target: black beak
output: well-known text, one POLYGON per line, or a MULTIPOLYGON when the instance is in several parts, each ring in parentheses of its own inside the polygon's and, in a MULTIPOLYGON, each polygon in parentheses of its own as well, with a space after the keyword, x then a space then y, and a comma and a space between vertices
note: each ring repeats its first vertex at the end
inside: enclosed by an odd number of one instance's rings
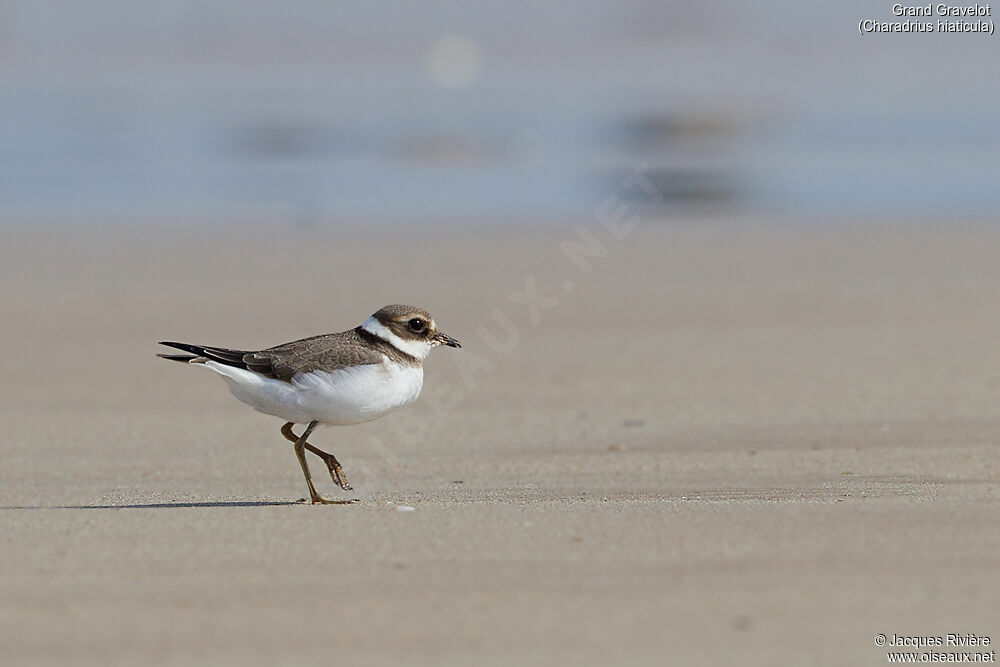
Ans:
POLYGON ((457 348, 462 347, 459 341, 443 333, 437 333, 433 338, 434 342, 440 345, 446 345, 450 347, 457 348))

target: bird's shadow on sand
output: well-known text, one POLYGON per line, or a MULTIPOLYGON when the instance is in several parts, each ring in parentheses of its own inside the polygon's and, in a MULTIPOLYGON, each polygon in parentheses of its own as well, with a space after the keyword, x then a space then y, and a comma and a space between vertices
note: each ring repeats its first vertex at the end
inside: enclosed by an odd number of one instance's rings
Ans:
POLYGON ((0 510, 63 510, 67 509, 86 510, 111 509, 167 509, 190 508, 218 508, 251 507, 289 506, 306 504, 306 500, 296 501, 214 501, 192 502, 167 502, 116 504, 63 505, 55 506, 0 506, 0 510))

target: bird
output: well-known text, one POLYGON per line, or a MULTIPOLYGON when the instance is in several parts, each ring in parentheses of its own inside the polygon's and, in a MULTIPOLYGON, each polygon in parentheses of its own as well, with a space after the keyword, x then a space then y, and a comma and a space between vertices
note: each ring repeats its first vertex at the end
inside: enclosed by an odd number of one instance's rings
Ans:
POLYGON ((205 367, 221 375, 236 398, 263 413, 284 419, 281 434, 291 442, 305 478, 312 504, 344 504, 352 501, 332 499, 317 493, 305 455, 306 449, 324 461, 334 483, 347 492, 352 489, 336 456, 309 444, 308 439, 318 425, 349 425, 372 421, 417 400, 423 384, 423 362, 432 349, 439 346, 461 348, 460 342, 440 331, 431 315, 422 308, 406 305, 388 305, 378 310, 360 325, 346 331, 309 337, 260 350, 241 350, 161 340, 160 345, 180 350, 186 354, 157 354, 159 358, 205 367), (293 426, 306 424, 300 435, 296 435, 293 426))

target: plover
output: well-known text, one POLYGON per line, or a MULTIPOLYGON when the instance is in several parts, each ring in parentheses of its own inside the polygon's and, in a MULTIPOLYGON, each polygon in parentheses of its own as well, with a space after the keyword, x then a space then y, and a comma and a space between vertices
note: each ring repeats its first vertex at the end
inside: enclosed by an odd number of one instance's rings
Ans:
POLYGON ((347 425, 371 421, 416 400, 422 388, 423 376, 422 363, 432 348, 442 345, 462 347, 457 340, 441 332, 428 312, 418 307, 392 304, 380 309, 359 326, 348 331, 311 337, 257 351, 248 351, 164 341, 160 344, 181 350, 189 354, 160 354, 160 358, 203 366, 223 376, 234 396, 259 411, 285 420, 280 433, 291 442, 306 480, 312 503, 334 504, 343 502, 324 497, 316 491, 305 456, 306 449, 325 461, 333 481, 344 490, 352 490, 337 459, 306 441, 318 424, 347 425), (292 428, 296 424, 306 424, 305 430, 298 437, 292 428))

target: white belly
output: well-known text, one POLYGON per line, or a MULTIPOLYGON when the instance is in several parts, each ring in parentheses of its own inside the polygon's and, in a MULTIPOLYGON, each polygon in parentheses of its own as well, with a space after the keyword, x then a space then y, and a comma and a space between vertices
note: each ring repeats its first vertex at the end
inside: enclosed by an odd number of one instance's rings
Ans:
POLYGON ((416 400, 422 387, 423 369, 400 365, 385 359, 383 363, 351 367, 329 372, 321 371, 297 374, 288 382, 265 377, 253 372, 209 361, 204 364, 224 377, 235 397, 260 411, 296 423, 318 422, 328 424, 344 425, 368 422, 416 400))

